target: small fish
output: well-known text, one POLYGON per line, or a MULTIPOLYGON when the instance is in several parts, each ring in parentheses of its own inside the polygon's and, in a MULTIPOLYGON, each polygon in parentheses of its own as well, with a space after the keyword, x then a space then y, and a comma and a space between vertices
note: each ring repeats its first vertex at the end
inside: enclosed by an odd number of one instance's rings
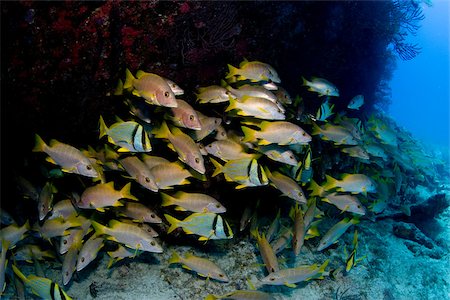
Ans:
POLYGON ((294 207, 293 213, 294 225, 294 229, 292 243, 293 248, 295 257, 296 256, 298 256, 304 243, 306 231, 306 225, 304 221, 304 216, 302 211, 299 207, 297 203, 294 207))
POLYGON ((333 112, 334 104, 330 105, 331 104, 327 101, 324 101, 321 105, 315 116, 314 120, 325 122, 326 122, 326 120, 334 114, 333 112))
POLYGON ((314 279, 323 279, 325 269, 329 262, 327 259, 320 267, 316 264, 311 266, 305 265, 294 268, 290 268, 281 270, 277 272, 271 273, 264 278, 260 280, 261 283, 267 285, 285 285, 292 288, 296 287, 295 283, 307 281, 314 279))
POLYGON ((182 95, 184 94, 184 90, 174 82, 166 78, 163 78, 166 82, 176 97, 177 96, 182 95))
POLYGON ((222 119, 214 117, 209 117, 197 111, 196 112, 199 118, 201 125, 201 129, 199 130, 193 131, 192 136, 194 140, 198 142, 202 140, 214 131, 221 125, 222 119))
POLYGON ((149 136, 142 125, 134 121, 126 121, 128 122, 120 121, 115 123, 108 128, 103 119, 101 115, 99 120, 100 128, 100 132, 99 139, 106 135, 108 136, 108 141, 111 143, 120 147, 117 151, 120 152, 150 152, 152 149, 149 136))
POLYGON ((381 158, 385 161, 389 160, 388 159, 388 156, 383 148, 375 144, 371 143, 372 144, 367 144, 363 145, 364 150, 369 154, 372 156, 381 158))
POLYGON ((288 92, 283 88, 282 87, 278 87, 278 91, 277 89, 274 93, 278 100, 280 102, 285 105, 289 105, 292 104, 292 99, 288 92))
POLYGON ((36 225, 34 230, 38 231, 41 236, 45 239, 49 239, 53 237, 68 235, 69 233, 68 229, 74 227, 78 227, 82 225, 82 221, 74 216, 66 220, 60 219, 53 219, 49 220, 49 219, 44 222, 42 226, 36 225))
POLYGON ((342 152, 347 154, 352 157, 358 158, 364 160, 369 160, 370 158, 369 154, 360 146, 352 146, 354 147, 341 148, 341 150, 342 152))
POLYGON ((130 176, 145 188, 154 192, 158 191, 158 187, 156 183, 152 173, 147 167, 145 163, 140 160, 135 156, 132 156, 119 160, 120 163, 130 176))
POLYGON ((64 219, 76 214, 77 212, 75 208, 70 199, 66 199, 60 201, 55 204, 52 211, 48 218, 49 219, 63 218, 64 219))
POLYGON ((349 272, 356 264, 357 263, 356 254, 358 246, 358 234, 357 230, 354 231, 353 244, 353 249, 351 253, 348 256, 346 260, 346 272, 349 272))
POLYGON ((115 263, 125 258, 133 257, 133 258, 140 254, 142 251, 132 249, 119 245, 118 244, 118 249, 114 251, 108 251, 107 253, 110 257, 107 268, 108 267, 109 268, 115 263))
POLYGON ((76 264, 76 269, 78 272, 85 268, 86 266, 96 258, 98 253, 100 250, 104 245, 104 239, 100 237, 97 237, 97 235, 92 235, 83 245, 78 255, 77 261, 76 264))
POLYGON ((28 244, 23 246, 19 249, 14 252, 14 259, 17 261, 26 261, 31 263, 34 259, 39 260, 52 259, 56 258, 54 251, 50 250, 42 250, 39 246, 30 244, 28 244))
POLYGON ((230 97, 234 99, 236 98, 236 95, 235 95, 230 91, 223 87, 217 85, 213 85, 211 86, 198 88, 198 94, 196 94, 198 102, 201 103, 217 103, 228 102, 230 97))
POLYGON ((277 73, 273 67, 268 64, 257 61, 250 61, 244 60, 239 66, 239 68, 237 68, 229 64, 228 63, 229 72, 226 76, 226 80, 236 76, 238 80, 249 80, 252 82, 259 82, 259 81, 280 83, 281 81, 277 73))
POLYGON ((270 91, 261 86, 247 85, 243 85, 245 86, 241 86, 237 89, 232 88, 230 85, 225 88, 238 98, 241 99, 246 96, 262 98, 266 99, 274 103, 278 103, 278 98, 270 91))
POLYGON ((361 193, 365 194, 369 192, 373 193, 376 192, 376 186, 374 181, 369 177, 363 174, 343 174, 342 180, 337 180, 330 176, 326 174, 327 181, 325 185, 324 184, 324 189, 328 191, 336 188, 337 191, 342 192, 361 193))
POLYGON ((347 107, 347 108, 357 110, 364 104, 364 96, 362 95, 358 95, 354 97, 353 97, 350 101, 347 107))
POLYGON ((345 218, 339 222, 329 229, 325 235, 324 235, 320 241, 318 246, 317 251, 321 251, 325 249, 336 242, 346 231, 350 226, 359 223, 358 219, 354 218, 350 219, 349 218, 345 218))
POLYGON ((147 103, 161 106, 170 107, 176 107, 177 105, 175 100, 175 96, 171 88, 163 78, 158 75, 151 73, 147 73, 142 71, 138 71, 135 78, 130 71, 126 68, 126 80, 123 86, 124 89, 132 89, 132 94, 138 97, 143 97, 147 103))
POLYGON ((39 219, 41 222, 53 208, 53 202, 54 194, 58 192, 57 191, 56 187, 50 182, 46 182, 39 195, 38 203, 39 219))
POLYGON ((170 109, 171 113, 164 116, 171 121, 175 126, 196 130, 201 130, 202 125, 196 111, 185 101, 180 99, 176 99, 176 100, 178 106, 170 109))
POLYGON ((295 180, 302 183, 303 184, 310 182, 312 179, 313 174, 312 161, 312 153, 311 148, 312 147, 308 146, 302 162, 297 165, 297 168, 294 174, 295 174, 295 180))
POLYGON ((275 218, 270 225, 265 235, 268 242, 271 242, 273 237, 278 233, 278 230, 280 226, 280 209, 278 209, 278 212, 275 218))
POLYGON ((119 215, 124 217, 129 218, 137 222, 144 222, 149 223, 158 224, 162 223, 162 219, 152 210, 144 204, 132 202, 125 202, 124 207, 120 207, 118 211, 119 215))
POLYGON ((66 235, 61 236, 60 241, 59 253, 62 254, 66 253, 70 247, 74 247, 80 250, 84 237, 91 232, 92 228, 91 227, 91 220, 80 215, 75 218, 82 224, 78 227, 72 228, 67 230, 66 235))
POLYGON ((308 144, 311 140, 311 136, 307 134, 304 130, 297 125, 290 122, 282 121, 269 122, 263 121, 258 126, 261 130, 254 130, 248 127, 242 126, 241 128, 245 136, 243 141, 245 142, 258 140, 258 145, 266 145, 274 143, 279 145, 302 144, 308 144))
POLYGON ((170 163, 163 163, 155 166, 150 170, 155 180, 155 182, 159 189, 172 189, 176 185, 185 185, 191 183, 186 179, 193 176, 186 168, 185 170, 183 163, 177 161, 170 163))
POLYGON ((163 249, 158 243, 147 231, 136 225, 122 222, 113 219, 109 221, 109 228, 103 225, 92 220, 92 225, 95 230, 97 235, 107 234, 107 239, 123 244, 132 249, 150 252, 158 253, 162 253, 163 249))
POLYGON ((251 235, 256 239, 261 256, 268 272, 270 273, 274 272, 279 271, 279 266, 277 258, 271 246, 263 233, 262 236, 261 236, 257 228, 253 231, 251 231, 251 235))
POLYGON ((342 194, 332 193, 331 194, 327 194, 323 199, 322 197, 322 201, 327 202, 334 205, 338 208, 344 212, 349 212, 354 213, 360 215, 365 215, 366 211, 364 207, 358 199, 357 197, 350 195, 346 194, 342 194))
POLYGON ((64 256, 64 258, 62 266, 62 272, 63 284, 66 285, 71 281, 72 276, 76 269, 77 260, 79 248, 73 246, 69 248, 67 252, 64 256))
POLYGON ((104 212, 104 207, 120 206, 124 205, 118 200, 123 199, 128 199, 138 201, 136 197, 132 195, 130 191, 131 183, 127 183, 120 191, 114 190, 114 182, 111 182, 103 184, 98 184, 94 186, 88 188, 82 193, 80 201, 76 204, 79 208, 90 209, 95 209, 99 211, 104 212))
POLYGON ((173 148, 177 153, 180 160, 188 165, 201 174, 204 174, 206 170, 204 164, 204 160, 197 145, 189 136, 184 133, 179 129, 175 127, 171 131, 167 125, 166 122, 162 122, 160 128, 156 128, 152 131, 157 138, 164 138, 169 140, 173 148))
POLYGON ((212 197, 208 195, 199 193, 187 193, 179 191, 172 196, 168 195, 169 194, 160 193, 162 198, 162 202, 161 206, 177 205, 176 210, 186 210, 194 212, 200 212, 207 213, 205 212, 218 213, 222 213, 226 212, 226 208, 222 204, 212 197))
POLYGON ((295 166, 299 163, 298 162, 294 155, 294 154, 291 150, 283 148, 274 144, 272 144, 268 145, 262 145, 254 149, 262 153, 269 158, 275 161, 277 161, 288 165, 295 166))
POLYGON ((204 300, 230 299, 237 300, 275 300, 275 298, 269 294, 261 291, 253 290, 238 290, 222 295, 216 295, 210 294, 205 297, 204 300))
POLYGON ((47 160, 57 165, 61 166, 63 171, 69 173, 73 173, 89 177, 95 178, 99 176, 98 172, 96 171, 95 164, 79 150, 74 147, 67 144, 62 143, 56 140, 50 140, 50 147, 43 141, 39 135, 36 135, 36 145, 33 150, 33 152, 44 152, 50 156, 47 159, 47 160))
POLYGON ((358 141, 354 138, 350 131, 345 128, 341 126, 333 125, 328 123, 323 126, 319 127, 318 125, 313 122, 313 130, 311 135, 320 135, 321 139, 328 141, 328 140, 333 141, 335 145, 357 145, 358 141))
POLYGON ((145 101, 140 99, 141 98, 137 98, 133 99, 133 101, 129 99, 125 99, 124 103, 128 106, 130 113, 138 118, 148 124, 151 124, 151 112, 148 106, 145 101))
POLYGON ((276 171, 272 172, 267 168, 265 168, 265 173, 266 173, 271 185, 278 189, 284 195, 300 203, 306 204, 307 202, 305 195, 303 191, 299 185, 291 178, 280 173, 276 171))
POLYGON ((248 96, 244 96, 240 101, 236 100, 230 98, 230 103, 225 112, 233 110, 237 110, 237 115, 242 116, 248 116, 268 120, 284 120, 285 116, 282 110, 274 103, 269 100, 262 98, 248 96))
POLYGON ((228 138, 227 132, 226 131, 224 127, 220 125, 216 128, 216 133, 215 140, 223 140, 228 138))
POLYGON ((218 162, 211 158, 211 161, 216 168, 216 169, 212 175, 214 177, 221 173, 223 173, 226 180, 228 181, 235 182, 239 184, 236 188, 237 189, 248 187, 267 185, 268 183, 268 179, 266 174, 262 168, 258 163, 256 159, 252 158, 246 158, 228 161, 222 167, 218 162))
POLYGON ((288 228, 284 227, 284 228, 281 232, 278 238, 271 243, 271 245, 273 249, 276 254, 280 252, 285 249, 285 248, 289 243, 291 240, 293 235, 292 231, 288 228))
MULTIPOLYGON (((252 219, 252 218, 255 214, 253 210, 254 210, 252 206, 251 205, 247 205, 244 209, 240 220, 240 225, 239 229, 241 232, 244 231, 247 226, 251 223, 252 219)), ((256 207, 255 210, 256 212, 256 207)))
POLYGON ((15 223, 5 227, 2 227, 0 231, 0 240, 2 244, 2 250, 4 245, 6 250, 13 248, 19 241, 23 239, 25 234, 30 228, 29 222, 28 220, 21 226, 20 226, 16 224, 15 223))
POLYGON ((167 233, 170 233, 177 228, 180 227, 188 234, 195 234, 200 236, 199 241, 206 241, 210 239, 229 239, 233 237, 233 233, 229 225, 220 215, 213 213, 193 213, 183 220, 179 220, 167 214, 164 215, 170 224, 170 226, 167 233))
POLYGON ((224 161, 234 160, 238 159, 247 158, 255 158, 255 155, 253 154, 246 153, 243 145, 230 139, 221 140, 215 141, 210 144, 205 146, 207 153, 219 158, 224 161))
POLYGON ((223 270, 214 263, 207 259, 195 256, 189 253, 184 257, 182 257, 177 253, 175 251, 169 259, 169 264, 179 263, 183 265, 183 268, 194 271, 198 274, 203 277, 215 279, 222 282, 229 282, 229 278, 228 278, 223 270))
POLYGON ((12 268, 15 274, 23 281, 26 286, 30 288, 33 293, 43 299, 52 299, 69 300, 73 299, 67 295, 65 291, 56 283, 47 278, 37 276, 33 275, 25 276, 13 263, 12 268))
POLYGON ((306 80, 306 79, 302 77, 303 83, 303 85, 309 87, 308 90, 311 91, 315 92, 319 94, 319 96, 331 96, 338 97, 339 95, 339 91, 335 85, 334 85, 330 82, 324 79, 320 78, 312 78, 311 82, 306 80))
POLYGON ((39 192, 33 184, 22 176, 18 176, 14 179, 17 184, 17 188, 19 192, 23 197, 32 199, 33 200, 38 201, 39 196, 39 192))

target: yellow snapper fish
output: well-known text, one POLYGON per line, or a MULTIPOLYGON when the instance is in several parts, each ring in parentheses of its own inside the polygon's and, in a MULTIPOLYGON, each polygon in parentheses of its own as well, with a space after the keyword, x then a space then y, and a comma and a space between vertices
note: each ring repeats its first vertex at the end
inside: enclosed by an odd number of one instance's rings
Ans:
POLYGON ((346 232, 349 227, 353 225, 358 223, 360 221, 356 218, 344 218, 344 219, 337 223, 327 231, 327 232, 322 238, 320 241, 318 246, 317 251, 321 251, 325 249, 333 244, 346 232))
POLYGON ((228 86, 225 88, 237 97, 236 98, 242 99, 243 97, 248 96, 262 98, 266 99, 274 103, 278 103, 278 99, 275 95, 275 94, 261 86, 246 85, 242 86, 241 86, 237 89, 232 88, 234 87, 228 86))
POLYGON ((221 125, 222 119, 214 117, 209 117, 197 111, 196 112, 199 118, 201 125, 201 129, 199 130, 193 131, 191 136, 197 142, 202 140, 214 131, 221 125))
POLYGON ((53 208, 53 202, 54 194, 58 192, 57 191, 56 187, 50 182, 46 182, 39 195, 38 204, 39 220, 42 221, 53 208))
POLYGON ((85 242, 84 242, 82 247, 78 255, 78 257, 76 263, 76 269, 78 272, 85 268, 86 266, 96 258, 98 253, 100 250, 104 245, 104 239, 101 237, 96 236, 98 235, 93 235, 85 242))
POLYGON ((75 208, 70 199, 66 199, 60 201, 55 204, 52 211, 48 218, 48 219, 63 218, 67 218, 72 215, 76 214, 77 212, 75 208))
POLYGON ((327 202, 334 205, 338 208, 344 212, 349 212, 354 213, 360 215, 365 215, 366 211, 364 207, 358 199, 357 197, 351 195, 345 194, 339 194, 335 192, 335 193, 328 194, 322 198, 322 201, 327 202))
POLYGON ((364 96, 362 95, 357 95, 351 99, 347 107, 347 108, 355 110, 359 110, 359 109, 364 103, 364 96))
POLYGON ((136 181, 142 186, 147 189, 155 192, 158 191, 158 187, 152 174, 145 163, 141 161, 138 157, 134 156, 130 156, 120 160, 119 161, 122 166, 127 172, 130 176, 132 178, 136 181))
POLYGON ((95 166, 95 162, 93 162, 80 151, 76 148, 67 144, 62 143, 56 140, 50 140, 50 147, 42 140, 40 136, 36 134, 36 144, 32 152, 44 152, 50 156, 46 159, 55 164, 60 166, 64 172, 77 174, 89 177, 95 178, 99 176, 98 172, 96 170, 95 166))
POLYGON ((219 125, 216 129, 215 141, 216 140, 223 140, 228 138, 228 136, 227 132, 223 126, 221 125, 219 125))
POLYGON ((313 130, 311 135, 320 135, 321 139, 328 141, 333 141, 335 145, 357 145, 358 141, 354 137, 347 129, 341 126, 335 125, 328 123, 320 127, 313 122, 313 130))
POLYGON ((288 92, 283 88, 282 87, 278 87, 278 90, 274 91, 275 96, 277 97, 278 101, 285 105, 289 105, 292 104, 292 99, 288 92))
POLYGON ((166 82, 176 97, 177 96, 182 95, 184 94, 184 90, 174 82, 166 78, 162 77, 166 82))
POLYGON ((170 108, 170 113, 165 114, 165 118, 171 121, 175 126, 196 130, 201 130, 202 125, 196 111, 185 101, 180 99, 176 99, 177 107, 170 108))
POLYGON ((256 159, 252 158, 246 158, 228 161, 222 167, 218 162, 211 158, 210 160, 216 168, 216 169, 212 175, 214 177, 221 173, 223 173, 226 180, 231 182, 235 182, 239 184, 236 188, 237 189, 248 187, 260 186, 268 184, 268 179, 266 174, 262 168, 258 163, 256 159))
POLYGON ((256 239, 261 256, 268 272, 270 273, 274 272, 279 271, 279 266, 277 258, 271 246, 263 233, 261 236, 257 228, 256 229, 251 231, 251 235, 256 239))
POLYGON ((225 78, 228 79, 235 77, 239 80, 249 80, 252 82, 257 82, 261 81, 270 82, 280 83, 281 81, 277 73, 273 67, 268 64, 257 61, 249 61, 245 60, 239 64, 239 68, 237 68, 229 64, 228 63, 229 72, 225 78))
POLYGON ((221 86, 216 85, 212 85, 212 86, 198 88, 198 94, 196 94, 198 102, 203 104, 206 103, 217 103, 228 102, 230 96, 234 99, 237 97, 232 92, 225 88, 221 86))
POLYGON ((370 158, 369 154, 360 146, 352 146, 354 147, 341 148, 341 150, 342 152, 347 154, 352 157, 358 158, 362 160, 369 160, 370 158))
POLYGON ((223 270, 214 263, 207 259, 195 256, 189 253, 184 257, 181 256, 177 253, 175 251, 169 259, 169 264, 180 263, 186 269, 195 271, 199 275, 203 277, 210 278, 223 282, 229 282, 229 278, 228 278, 223 270))
POLYGON ((142 251, 132 249, 125 247, 121 245, 118 245, 118 248, 114 251, 108 251, 107 253, 109 257, 110 255, 110 259, 107 266, 109 268, 115 263, 125 258, 133 257, 133 258, 142 253, 142 251))
POLYGON ((219 158, 224 161, 234 160, 238 159, 247 158, 256 158, 254 154, 246 153, 243 145, 231 139, 221 140, 215 141, 210 144, 206 145, 205 148, 208 154, 212 155, 219 158))
POLYGON ((312 178, 307 189, 311 191, 311 192, 309 195, 310 197, 317 196, 323 197, 328 193, 326 189, 321 185, 318 185, 312 178))
POLYGON ((360 193, 367 194, 368 191, 372 193, 376 192, 376 186, 374 181, 369 177, 363 174, 343 174, 342 180, 338 180, 328 175, 325 176, 327 180, 325 185, 323 186, 325 190, 330 191, 328 190, 335 189, 340 192, 350 192, 355 194, 360 193))
POLYGON ((82 225, 81 219, 75 216, 71 216, 70 218, 65 220, 63 219, 56 219, 46 220, 41 227, 37 223, 33 229, 39 232, 39 233, 44 239, 48 239, 59 236, 67 235, 70 233, 67 229, 74 227, 78 227, 82 225))
POLYGON ((161 106, 170 107, 176 107, 177 103, 175 99, 175 96, 170 86, 168 85, 166 80, 158 75, 151 73, 147 73, 142 71, 138 71, 135 78, 130 71, 126 68, 126 80, 123 86, 124 89, 132 89, 133 95, 144 98, 147 103, 161 106))
POLYGON ((67 235, 61 236, 60 241, 59 253, 62 254, 66 253, 70 247, 74 246, 79 249, 82 244, 83 238, 92 231, 91 225, 91 221, 83 216, 79 215, 76 219, 82 224, 78 227, 72 228, 67 230, 67 235))
POLYGON ((205 297, 204 300, 230 299, 235 300, 275 300, 275 298, 269 294, 261 291, 253 290, 235 290, 237 291, 230 292, 223 295, 216 295, 210 294, 205 297))
POLYGON ((274 143, 279 145, 302 144, 308 144, 311 140, 311 136, 306 133, 301 127, 292 123, 284 121, 278 121, 272 122, 262 121, 258 126, 260 130, 255 130, 248 127, 242 126, 241 128, 245 136, 243 141, 246 142, 258 140, 258 145, 266 145, 274 143))
POLYGON ((150 152, 152 149, 149 136, 142 125, 134 121, 126 121, 128 122, 120 121, 115 123, 108 128, 103 119, 101 115, 99 121, 100 127, 100 132, 99 139, 106 135, 108 136, 108 141, 111 143, 120 147, 117 151, 120 152, 150 152))
POLYGON ((115 220, 109 220, 109 228, 92 220, 92 224, 98 236, 104 234, 108 236, 107 239, 123 244, 128 247, 133 249, 138 250, 157 253, 162 253, 163 249, 158 243, 147 231, 136 225, 122 222, 115 220))
POLYGON ((37 276, 33 275, 26 276, 14 265, 11 266, 15 274, 22 280, 25 285, 31 289, 32 293, 44 299, 67 300, 71 300, 72 298, 66 294, 66 292, 56 283, 47 278, 37 276))
POLYGON ((297 166, 298 162, 294 154, 291 150, 278 146, 275 144, 272 144, 268 145, 262 145, 254 149, 257 151, 262 153, 267 157, 275 161, 276 161, 289 165, 293 166, 297 166))
POLYGON ((265 235, 266 238, 268 242, 271 242, 273 238, 278 232, 280 225, 280 209, 278 209, 277 215, 270 225, 265 235))
POLYGON ((299 207, 297 203, 293 208, 292 213, 293 218, 294 222, 294 226, 292 244, 293 249, 295 257, 296 256, 298 256, 304 243, 306 232, 306 225, 304 220, 304 216, 302 211, 299 207))
POLYGON ((338 97, 339 95, 339 91, 335 85, 325 79, 319 78, 315 78, 315 77, 310 81, 309 81, 302 77, 303 85, 308 87, 308 90, 319 94, 319 96, 331 96, 338 97))
POLYGON ((111 182, 103 184, 98 184, 94 186, 87 188, 82 194, 80 200, 77 204, 78 208, 91 209, 95 209, 104 212, 104 207, 119 206, 123 206, 123 204, 118 200, 123 199, 128 199, 138 201, 136 197, 132 195, 130 190, 131 186, 130 182, 125 185, 120 191, 114 190, 114 182, 111 182))
POLYGON ((151 172, 159 189, 172 189, 176 185, 185 185, 191 183, 186 179, 193 176, 186 168, 185 170, 183 163, 176 161, 177 162, 162 163, 155 166, 150 169, 151 172))
POLYGON ((282 110, 278 106, 278 105, 267 99, 258 97, 244 96, 240 101, 230 98, 230 103, 225 112, 236 110, 237 115, 242 116, 246 116, 253 117, 261 119, 270 120, 284 120, 285 116, 282 110))
POLYGON ((152 228, 149 224, 140 222, 136 220, 122 219, 120 219, 120 222, 131 224, 137 226, 143 230, 146 231, 149 236, 154 238, 159 236, 159 233, 152 228))
POLYGON ((290 228, 284 227, 281 231, 277 239, 272 242, 271 241, 271 246, 276 254, 280 252, 285 249, 287 245, 288 245, 292 238, 293 234, 290 228))
POLYGON ((38 201, 39 196, 39 192, 37 188, 28 180, 21 176, 15 176, 15 181, 17 185, 17 189, 20 194, 25 198, 34 199, 32 200, 38 201))
POLYGON ((76 269, 76 265, 77 261, 78 253, 79 250, 77 246, 73 246, 69 248, 67 252, 64 256, 64 258, 62 266, 62 272, 63 284, 66 285, 71 281, 72 276, 76 269))
POLYGON ((222 213, 226 212, 226 208, 219 202, 214 198, 208 195, 199 193, 188 193, 179 191, 172 196, 164 193, 160 193, 162 198, 162 202, 161 206, 168 206, 175 205, 177 206, 176 210, 197 212, 204 213, 208 212, 213 213, 222 213))
POLYGON ((229 239, 233 237, 233 233, 227 221, 223 219, 220 215, 213 213, 193 213, 183 220, 179 220, 167 214, 164 215, 170 224, 170 226, 167 233, 170 233, 177 228, 180 227, 188 234, 195 234, 200 236, 199 241, 206 241, 210 239, 229 239))
POLYGON ((272 273, 259 281, 265 285, 285 285, 292 288, 296 287, 295 283, 307 281, 314 279, 323 279, 324 277, 325 269, 329 262, 327 259, 320 267, 316 264, 310 266, 306 265, 300 266, 293 268, 283 269, 277 272, 272 273))
POLYGON ((282 192, 282 194, 300 203, 306 204, 307 202, 305 195, 303 191, 299 185, 291 178, 276 171, 272 172, 266 167, 264 169, 270 182, 270 184, 282 192))
POLYGON ((162 122, 160 128, 155 128, 153 132, 157 138, 164 138, 169 140, 172 148, 176 151, 180 160, 188 165, 201 174, 204 174, 206 170, 204 164, 204 160, 202 155, 197 144, 190 137, 184 133, 179 129, 175 127, 171 131, 167 125, 166 122, 162 122))
POLYGON ((162 219, 152 210, 148 207, 143 204, 139 203, 131 202, 125 202, 125 206, 118 208, 118 215, 124 217, 129 218, 137 222, 142 222, 149 223, 158 224, 162 223, 162 219))

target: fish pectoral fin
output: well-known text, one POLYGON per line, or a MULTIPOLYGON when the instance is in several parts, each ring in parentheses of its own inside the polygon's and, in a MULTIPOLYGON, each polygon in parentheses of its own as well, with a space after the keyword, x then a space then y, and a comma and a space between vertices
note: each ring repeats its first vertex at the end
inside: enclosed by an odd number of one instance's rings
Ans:
POLYGON ((185 229, 183 228, 186 234, 194 234, 194 232, 190 230, 185 229))
POLYGON ((129 149, 122 147, 118 149, 117 152, 131 152, 129 149))
POLYGON ((132 91, 132 94, 138 97, 141 97, 140 93, 135 89, 132 91))
POLYGON ((105 209, 101 207, 96 208, 97 211, 104 213, 105 211, 105 209))
POLYGON ((182 267, 188 270, 192 270, 193 269, 185 265, 182 265, 182 267))
POLYGON ((298 286, 296 284, 285 282, 284 285, 286 285, 286 286, 291 288, 295 288, 298 286))
POLYGON ((238 185, 234 188, 237 189, 242 189, 248 187, 246 185, 242 184, 238 185))
POLYGON ((45 161, 46 159, 46 161, 56 165, 58 164, 49 156, 47 157, 46 157, 45 161))
POLYGON ((209 238, 202 236, 201 237, 200 236, 198 240, 201 241, 208 241, 209 239, 209 238))
POLYGON ((175 210, 180 211, 185 211, 187 210, 182 207, 178 206, 177 207, 176 205, 175 210))

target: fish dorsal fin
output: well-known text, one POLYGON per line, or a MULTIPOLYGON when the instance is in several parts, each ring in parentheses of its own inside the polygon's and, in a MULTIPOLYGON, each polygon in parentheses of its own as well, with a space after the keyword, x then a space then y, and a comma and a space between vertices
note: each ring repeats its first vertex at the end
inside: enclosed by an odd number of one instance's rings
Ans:
POLYGON ((147 73, 141 70, 138 70, 136 74, 136 78, 139 79, 140 79, 145 76, 151 73, 147 73))

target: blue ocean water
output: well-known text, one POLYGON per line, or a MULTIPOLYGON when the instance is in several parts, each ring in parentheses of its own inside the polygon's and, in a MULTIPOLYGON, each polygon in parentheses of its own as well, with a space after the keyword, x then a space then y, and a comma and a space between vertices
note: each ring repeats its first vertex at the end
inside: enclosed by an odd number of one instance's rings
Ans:
POLYGON ((438 0, 430 7, 422 4, 425 17, 416 36, 409 37, 409 41, 422 47, 421 52, 416 58, 406 61, 398 60, 397 69, 394 73, 391 83, 392 93, 392 103, 390 107, 390 113, 400 125, 411 131, 415 137, 427 144, 435 145, 440 148, 446 148, 448 153, 449 137, 449 110, 449 81, 449 27, 449 0, 438 0))

